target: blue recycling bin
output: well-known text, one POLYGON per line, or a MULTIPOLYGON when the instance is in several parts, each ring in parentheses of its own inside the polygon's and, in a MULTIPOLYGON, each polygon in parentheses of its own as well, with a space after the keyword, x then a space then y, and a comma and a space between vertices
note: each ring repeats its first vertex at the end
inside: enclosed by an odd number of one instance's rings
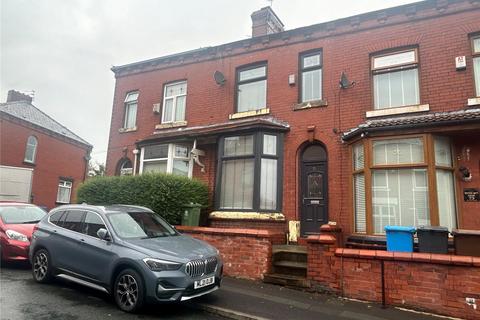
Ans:
POLYGON ((387 226, 385 227, 387 242, 387 251, 413 252, 414 242, 414 234, 416 230, 415 227, 397 226, 387 226))

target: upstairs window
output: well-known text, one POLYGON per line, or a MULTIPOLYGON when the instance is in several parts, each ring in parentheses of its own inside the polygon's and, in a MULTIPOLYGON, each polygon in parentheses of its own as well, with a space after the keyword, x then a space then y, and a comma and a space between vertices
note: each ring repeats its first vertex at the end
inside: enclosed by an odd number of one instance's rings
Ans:
POLYGON ((264 63, 263 65, 259 65, 242 68, 237 70, 237 112, 251 111, 266 108, 267 77, 267 67, 264 63))
POLYGON ((419 94, 418 65, 418 55, 417 48, 388 54, 377 55, 372 58, 372 65, 374 96, 374 105, 375 109, 381 109, 414 105, 418 105, 420 101, 419 94))
POLYGON ((476 96, 480 98, 480 35, 478 35, 474 37, 473 36, 472 41, 473 61, 474 71, 474 75, 476 91, 476 96))
POLYGON ((162 123, 167 123, 185 121, 186 93, 187 95, 187 81, 182 81, 165 85, 164 92, 163 110, 162 119, 162 123))
POLYGON ((301 102, 305 102, 322 99, 322 54, 320 50, 315 52, 305 53, 301 55, 300 59, 301 73, 301 102))
POLYGON ((126 95, 126 97, 124 103, 125 103, 125 107, 124 126, 125 129, 134 129, 136 126, 137 106, 137 102, 139 94, 138 92, 131 92, 126 95))
POLYGON ((57 203, 61 203, 65 204, 70 203, 72 187, 73 184, 72 181, 62 180, 62 178, 59 182, 58 186, 57 195, 57 203))
POLYGON ((36 137, 32 136, 28 136, 26 147, 24 161, 30 163, 35 163, 36 151, 38 142, 36 137))

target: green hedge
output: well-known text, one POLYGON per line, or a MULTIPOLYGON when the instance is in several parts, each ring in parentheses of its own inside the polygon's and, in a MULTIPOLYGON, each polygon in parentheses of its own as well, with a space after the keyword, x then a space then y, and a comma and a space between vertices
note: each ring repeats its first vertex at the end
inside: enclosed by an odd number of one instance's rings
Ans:
POLYGON ((206 206, 208 203, 208 189, 206 185, 199 181, 180 176, 152 173, 135 176, 107 177, 95 177, 89 179, 78 188, 77 195, 77 202, 81 203, 85 202, 94 205, 125 204, 145 206, 159 214, 171 224, 180 224, 184 204, 193 203, 197 203, 206 206))

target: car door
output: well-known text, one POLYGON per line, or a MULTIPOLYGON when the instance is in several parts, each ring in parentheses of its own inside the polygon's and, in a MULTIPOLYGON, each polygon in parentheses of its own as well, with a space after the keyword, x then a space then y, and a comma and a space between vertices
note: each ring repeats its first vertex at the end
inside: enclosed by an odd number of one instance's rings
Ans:
POLYGON ((87 211, 85 217, 82 228, 82 232, 78 246, 78 255, 82 260, 78 262, 81 267, 81 271, 79 273, 93 280, 106 283, 110 280, 107 278, 109 267, 113 260, 112 245, 112 240, 103 240, 98 237, 97 232, 100 228, 104 228, 108 230, 102 218, 99 214, 92 211, 87 211))
POLYGON ((85 214, 85 210, 73 209, 68 209, 64 214, 58 223, 58 227, 53 230, 55 238, 52 254, 55 256, 56 267, 67 271, 78 272, 78 263, 79 259, 78 250, 78 244, 82 235, 81 230, 83 219, 85 214))

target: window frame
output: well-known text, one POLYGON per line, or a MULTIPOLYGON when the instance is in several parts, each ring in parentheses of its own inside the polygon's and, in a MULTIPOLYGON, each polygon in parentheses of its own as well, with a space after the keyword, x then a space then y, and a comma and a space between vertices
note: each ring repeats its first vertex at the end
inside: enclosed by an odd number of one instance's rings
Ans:
POLYGON ((36 156, 38 145, 38 139, 36 136, 32 135, 30 135, 27 139, 25 147, 24 160, 25 163, 34 164, 36 163, 36 156), (33 148, 32 159, 27 159, 27 150, 29 147, 33 146, 33 148), (34 143, 35 141, 34 145, 30 144, 29 142, 30 138, 33 138, 34 143))
POLYGON ((268 61, 264 60, 266 61, 261 61, 237 67, 236 69, 235 94, 235 113, 247 112, 256 111, 268 108, 268 67, 268 61), (262 81, 264 80, 266 81, 265 90, 265 105, 261 108, 253 110, 249 110, 241 111, 238 110, 239 104, 239 94, 240 90, 239 89, 240 85, 256 82, 262 81), (241 72, 259 68, 260 67, 265 67, 265 76, 259 77, 257 78, 240 81, 240 76, 241 72))
POLYGON ((73 180, 64 178, 60 178, 57 185, 57 192, 56 203, 59 204, 70 204, 71 202, 71 198, 73 187, 73 180), (69 191, 68 202, 60 201, 59 200, 59 194, 60 188, 65 188, 69 189, 69 191), (65 185, 68 183, 71 185, 69 187, 65 185), (61 184, 63 181, 64 185, 62 187, 61 184))
POLYGON ((177 80, 170 82, 165 83, 163 87, 163 96, 162 105, 161 122, 162 124, 182 122, 186 120, 187 101, 188 85, 187 79, 183 79, 181 80, 177 80), (176 85, 184 83, 185 83, 185 93, 183 94, 166 97, 167 89, 170 86, 176 85), (182 120, 175 120, 177 109, 177 98, 183 96, 185 96, 185 102, 184 119, 182 120), (167 99, 173 99, 172 110, 172 120, 170 121, 165 121, 165 112, 166 108, 165 107, 165 103, 167 99))
MULTIPOLYGON (((475 47, 474 43, 476 39, 480 40, 480 33, 477 33, 470 36, 470 41, 472 56, 472 68, 474 91, 475 97, 480 98, 480 83, 477 82, 475 71, 473 65, 475 59, 480 59, 480 49, 477 51, 475 51, 475 47), (477 92, 477 88, 478 86, 478 90, 477 92)), ((480 82, 480 74, 478 76, 478 81, 480 82)), ((480 73, 480 69, 477 71, 480 73)))
POLYGON ((175 148, 178 144, 178 146, 184 146, 189 148, 189 155, 191 151, 192 146, 185 143, 160 143, 156 144, 152 144, 141 147, 140 158, 140 163, 139 174, 143 174, 144 164, 146 162, 167 161, 167 165, 166 174, 173 174, 173 163, 175 159, 180 160, 189 161, 188 175, 187 176, 188 178, 192 178, 193 172, 193 157, 179 157, 175 156, 175 148), (150 146, 154 146, 157 145, 168 145, 168 150, 166 158, 159 158, 145 159, 144 156, 145 152, 145 148, 150 146))
POLYGON ((283 160, 284 154, 283 150, 284 138, 284 134, 280 132, 268 130, 251 130, 240 133, 224 135, 220 137, 218 141, 216 182, 215 201, 214 207, 217 211, 240 212, 249 212, 272 213, 281 212, 283 204, 283 160), (254 172, 252 209, 225 209, 220 206, 221 197, 222 167, 223 160, 236 160, 238 159, 254 159, 254 172), (260 209, 261 159, 277 159, 277 168, 276 209, 260 209), (225 138, 245 136, 253 135, 253 155, 224 156, 224 144, 225 138), (267 154, 263 154, 264 135, 271 135, 276 136, 276 155, 267 154))
MULTIPOLYGON (((439 216, 436 174, 437 169, 446 170, 455 172, 457 165, 452 144, 450 144, 452 159, 452 167, 441 166, 436 164, 435 159, 434 139, 443 135, 426 133, 420 134, 394 135, 366 138, 355 141, 350 145, 350 167, 351 173, 350 184, 352 207, 352 213, 351 217, 353 234, 361 235, 380 236, 384 236, 384 234, 374 233, 373 214, 373 170, 404 169, 414 169, 421 168, 426 169, 429 211, 430 225, 435 226, 439 226, 439 216), (423 156, 424 158, 422 163, 375 165, 373 162, 373 142, 384 140, 407 139, 410 138, 421 138, 423 142, 423 156), (355 205, 355 196, 354 179, 356 175, 364 173, 365 185, 365 210, 366 232, 358 232, 356 228, 355 205), (364 169, 354 170, 354 147, 359 144, 363 144, 364 150, 364 169)), ((455 200, 455 215, 457 227, 460 225, 461 209, 458 197, 458 181, 456 175, 453 175, 453 189, 455 200)))
POLYGON ((371 92, 372 110, 387 110, 397 108, 401 108, 418 105, 422 103, 420 66, 419 57, 419 49, 417 45, 412 47, 403 48, 395 49, 391 49, 384 51, 370 54, 370 66, 371 88, 371 92), (375 76, 380 74, 384 74, 403 71, 409 70, 412 69, 417 69, 418 85, 418 103, 411 105, 400 105, 390 106, 382 108, 376 108, 375 103, 376 102, 375 95, 375 76), (377 68, 374 67, 375 59, 392 55, 404 53, 414 51, 414 55, 415 59, 413 62, 403 63, 396 64, 385 67, 381 67, 377 68))
POLYGON ((299 67, 298 82, 299 82, 298 103, 305 103, 313 101, 321 101, 324 99, 323 94, 323 49, 314 49, 306 51, 299 53, 299 62, 298 69, 299 67), (320 69, 321 78, 320 91, 320 98, 318 99, 304 101, 303 96, 303 73, 310 71, 318 70, 320 69), (320 55, 320 63, 318 66, 308 67, 304 68, 304 58, 310 57, 310 56, 320 55))
POLYGON ((139 90, 133 90, 126 93, 124 101, 124 108, 123 125, 123 129, 128 129, 133 130, 131 129, 136 129, 137 125, 138 105, 138 99, 140 95, 139 90), (136 106, 135 118, 134 122, 134 126, 130 127, 127 127, 128 113, 129 109, 134 103, 136 106), (131 95, 136 93, 138 95, 137 96, 135 100, 127 102, 127 98, 131 95))

